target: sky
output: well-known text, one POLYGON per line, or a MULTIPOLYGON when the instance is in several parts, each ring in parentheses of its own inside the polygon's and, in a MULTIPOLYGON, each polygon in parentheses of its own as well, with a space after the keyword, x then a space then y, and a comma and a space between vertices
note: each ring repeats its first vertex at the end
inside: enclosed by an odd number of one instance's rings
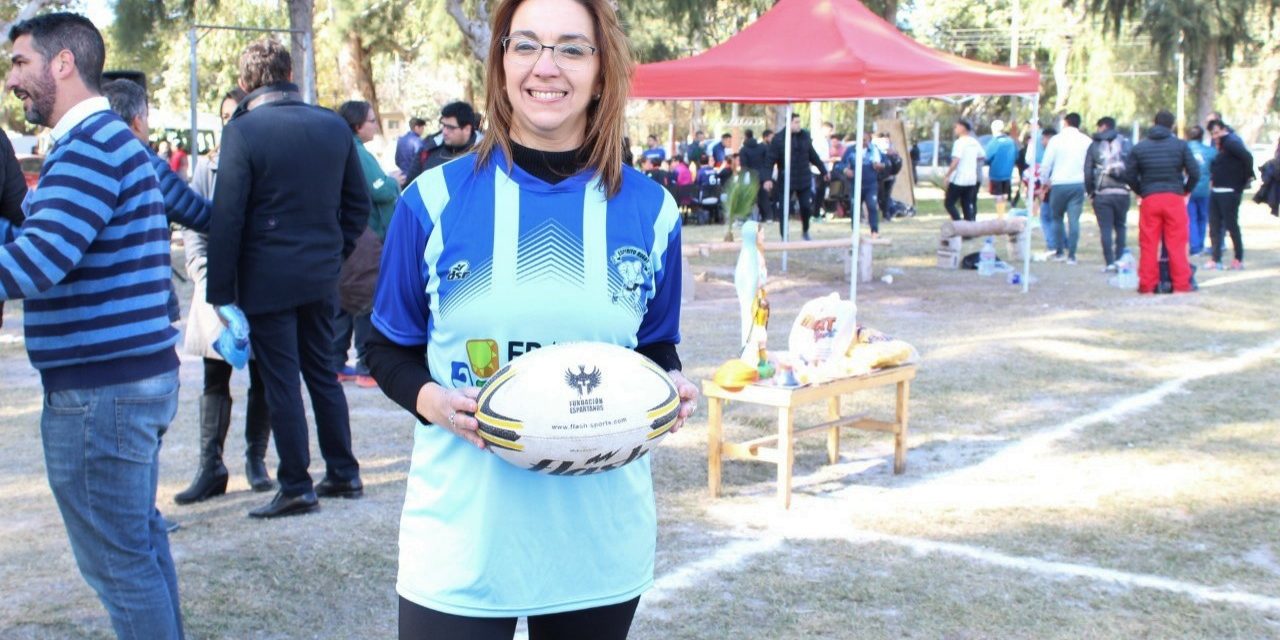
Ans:
POLYGON ((114 21, 114 11, 112 5, 112 0, 83 0, 84 10, 84 14, 100 29, 110 24, 114 21))

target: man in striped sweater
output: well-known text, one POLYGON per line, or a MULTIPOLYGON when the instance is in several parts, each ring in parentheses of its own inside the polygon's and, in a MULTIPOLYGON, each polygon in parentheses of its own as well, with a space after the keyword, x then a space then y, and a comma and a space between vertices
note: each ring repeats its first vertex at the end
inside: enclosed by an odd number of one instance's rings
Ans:
POLYGON ((155 506, 160 442, 177 409, 179 364, 174 348, 177 337, 165 306, 170 293, 169 234, 157 179, 144 148, 99 93, 105 48, 99 31, 83 16, 55 12, 16 24, 10 31, 12 67, 5 87, 21 100, 29 123, 52 127, 53 147, 47 156, 37 188, 26 201, 26 223, 0 247, 0 299, 25 298, 25 332, 30 360, 41 375, 45 391, 41 427, 49 483, 60 510, 80 572, 105 605, 118 638, 157 639, 183 638, 176 577, 164 521, 155 506))

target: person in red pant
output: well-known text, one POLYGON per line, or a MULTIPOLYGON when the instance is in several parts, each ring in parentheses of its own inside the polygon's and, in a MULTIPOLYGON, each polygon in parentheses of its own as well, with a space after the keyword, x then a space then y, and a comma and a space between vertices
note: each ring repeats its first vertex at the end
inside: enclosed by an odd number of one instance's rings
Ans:
POLYGON ((1187 255, 1188 227, 1186 200, 1199 179, 1199 167, 1186 143, 1173 135, 1174 116, 1166 110, 1155 114, 1154 125, 1148 130, 1146 138, 1132 149, 1126 165, 1126 181, 1140 197, 1138 293, 1154 293, 1159 282, 1159 252, 1162 241, 1168 253, 1170 274, 1175 292, 1191 292, 1191 270, 1187 255))

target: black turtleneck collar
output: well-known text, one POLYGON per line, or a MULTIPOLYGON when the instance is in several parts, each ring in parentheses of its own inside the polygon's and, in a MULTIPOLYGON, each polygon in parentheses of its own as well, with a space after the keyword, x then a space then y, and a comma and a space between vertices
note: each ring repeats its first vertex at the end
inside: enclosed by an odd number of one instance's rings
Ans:
POLYGON ((582 148, 559 152, 545 151, 529 148, 512 141, 512 162, 533 176, 550 184, 556 184, 580 172, 587 165, 582 148))

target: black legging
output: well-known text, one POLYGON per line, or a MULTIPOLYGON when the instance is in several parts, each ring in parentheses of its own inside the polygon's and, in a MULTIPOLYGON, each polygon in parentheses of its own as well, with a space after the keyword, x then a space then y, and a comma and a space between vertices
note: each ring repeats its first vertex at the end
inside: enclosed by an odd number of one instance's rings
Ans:
MULTIPOLYGON (((518 618, 476 618, 443 613, 413 603, 401 597, 399 601, 399 640, 512 640, 518 618)), ((637 597, 624 603, 568 612, 528 617, 529 640, 626 640, 639 600, 637 597)))
MULTIPOLYGON (((210 358, 204 358, 204 387, 203 391, 204 395, 230 396, 230 380, 233 370, 231 365, 222 360, 210 358)), ((263 389, 259 381, 259 374, 255 360, 250 359, 248 363, 249 379, 249 394, 261 394, 263 389)))

